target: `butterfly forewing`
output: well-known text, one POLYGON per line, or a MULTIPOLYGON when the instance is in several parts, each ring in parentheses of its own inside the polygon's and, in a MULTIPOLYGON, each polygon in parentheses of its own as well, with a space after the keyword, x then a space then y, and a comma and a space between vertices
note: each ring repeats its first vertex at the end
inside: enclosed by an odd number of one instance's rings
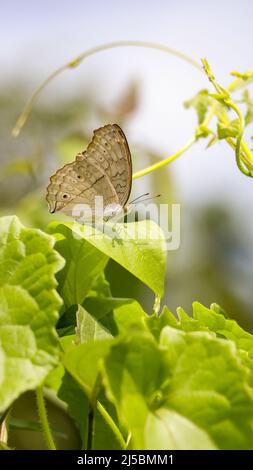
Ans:
POLYGON ((104 205, 113 204, 118 204, 124 207, 130 195, 132 178, 132 173, 131 156, 126 138, 120 127, 116 124, 112 125, 109 124, 95 131, 93 138, 86 151, 77 155, 76 160, 57 171, 50 179, 50 183, 47 189, 47 199, 50 212, 61 211, 71 215, 74 207, 78 204, 87 204, 94 212, 95 196, 103 196, 104 201, 104 205))

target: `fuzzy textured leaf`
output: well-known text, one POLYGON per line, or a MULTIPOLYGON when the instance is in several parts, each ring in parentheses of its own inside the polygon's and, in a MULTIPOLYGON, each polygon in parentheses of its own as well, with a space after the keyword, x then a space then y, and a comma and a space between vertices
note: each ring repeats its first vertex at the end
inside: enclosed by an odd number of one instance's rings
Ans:
POLYGON ((57 252, 53 249, 54 239, 38 230, 23 227, 16 217, 2 217, 0 221, 0 355, 0 411, 6 409, 21 393, 35 388, 40 384, 58 361, 58 341, 55 328, 61 301, 56 291, 56 284, 55 273, 63 267, 64 261, 57 252))
POLYGON ((233 342, 216 338, 206 332, 188 333, 166 326, 162 331, 159 346, 149 335, 136 333, 112 345, 109 352, 103 359, 106 391, 116 407, 121 420, 128 426, 132 435, 131 448, 151 449, 157 448, 159 440, 164 449, 197 449, 201 448, 238 449, 252 448, 253 395, 248 383, 248 370, 241 361, 233 342), (182 442, 179 438, 172 441, 170 427, 167 423, 167 410, 173 420, 170 425, 175 427, 175 435, 182 435, 182 442), (158 424, 159 416, 161 421, 165 413, 162 429, 158 424), (153 433, 149 432, 151 422, 153 433))

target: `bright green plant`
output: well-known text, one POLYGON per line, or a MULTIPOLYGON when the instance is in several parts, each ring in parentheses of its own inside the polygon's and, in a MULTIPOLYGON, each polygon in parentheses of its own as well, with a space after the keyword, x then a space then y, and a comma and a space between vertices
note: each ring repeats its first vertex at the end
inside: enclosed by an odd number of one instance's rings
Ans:
POLYGON ((253 156, 251 150, 243 138, 245 127, 253 121, 253 100, 250 96, 248 86, 253 82, 253 71, 242 73, 232 70, 231 75, 237 77, 226 88, 220 85, 217 81, 209 64, 206 59, 202 59, 202 67, 198 62, 177 50, 158 44, 140 41, 117 41, 90 49, 84 52, 74 59, 55 70, 35 91, 19 117, 13 130, 13 136, 18 136, 28 117, 32 109, 34 104, 42 91, 50 82, 63 72, 79 66, 81 62, 90 56, 105 50, 114 48, 131 46, 143 47, 153 49, 173 55, 187 62, 199 70, 204 72, 211 83, 213 88, 216 93, 211 93, 206 89, 200 91, 190 100, 185 103, 186 108, 193 107, 196 109, 198 117, 198 125, 195 131, 195 135, 184 145, 172 155, 161 161, 134 174, 133 179, 141 177, 170 163, 183 154, 194 144, 201 138, 210 138, 206 147, 209 147, 219 140, 224 140, 234 149, 237 165, 240 171, 249 177, 253 177, 253 156), (241 110, 236 102, 232 99, 231 94, 239 90, 243 90, 242 96, 240 101, 244 106, 245 110, 241 110), (216 128, 212 129, 209 125, 214 116, 216 119, 216 128), (236 119, 231 119, 228 113, 232 111, 236 114, 236 119))
MULTIPOLYGON (((75 237, 76 223, 54 223, 49 226, 46 234, 38 230, 24 228, 16 217, 3 217, 0 224, 1 246, 1 324, 0 328, 1 348, 1 389, 0 402, 3 418, 15 399, 26 390, 35 390, 41 424, 49 449, 56 448, 45 409, 43 389, 51 388, 66 404, 79 429, 83 448, 122 449, 245 449, 252 448, 253 416, 253 337, 224 315, 223 311, 215 304, 209 309, 197 303, 193 303, 193 317, 188 316, 182 309, 178 309, 178 320, 165 306, 160 314, 144 311, 140 304, 132 299, 113 298, 103 272, 110 256, 153 290, 155 297, 162 297, 165 269, 164 239, 161 231, 158 239, 147 241, 144 245, 132 240, 116 244, 106 235, 99 239, 93 239, 82 229, 80 238, 75 237)), ((152 230, 160 229, 152 222, 152 230)), ((143 221, 139 224, 151 224, 143 221)))
MULTIPOLYGON (((179 307, 176 318, 165 305, 160 312, 160 302, 163 296, 166 261, 165 241, 160 229, 154 222, 144 221, 120 225, 116 238, 104 233, 100 238, 90 236, 89 229, 70 222, 53 222, 43 231, 24 227, 15 216, 0 218, 0 401, 1 449, 8 448, 8 430, 13 403, 24 391, 33 390, 36 395, 40 423, 48 448, 55 449, 55 433, 51 428, 47 414, 44 395, 50 391, 59 401, 64 402, 79 431, 83 449, 253 449, 253 336, 245 331, 215 303, 209 308, 194 302, 192 317, 179 307), (154 301, 147 313, 135 299, 113 297, 105 275, 105 269, 109 259, 113 259, 153 291, 154 301), (140 233, 156 233, 156 237, 146 238, 144 243, 128 238, 132 228, 138 226, 140 233)), ((171 162, 201 138, 209 138, 209 146, 222 138, 233 148, 238 168, 249 177, 253 175, 253 160, 251 152, 243 138, 245 126, 253 120, 252 101, 245 86, 252 81, 252 73, 241 74, 232 72, 237 77, 226 90, 218 84, 207 61, 203 60, 204 70, 215 89, 215 95, 204 89, 184 105, 197 109, 198 123, 195 134, 185 146, 168 158, 135 174, 134 178, 140 177, 171 162), (239 109, 237 101, 232 101, 231 92, 244 87, 242 100, 246 108, 244 113, 239 109), (217 127, 213 130, 209 124, 214 116, 217 120, 217 127), (228 117, 230 112, 236 113, 236 119, 228 117)), ((107 45, 85 53, 53 74, 46 83, 63 70, 77 66, 87 56, 104 49, 124 45, 140 45, 164 50, 184 58, 182 54, 151 44, 126 42, 107 45)), ((35 94, 18 121, 15 133, 20 131, 38 94, 44 86, 43 84, 35 94)), ((199 67, 193 60, 186 58, 189 62, 199 67)))

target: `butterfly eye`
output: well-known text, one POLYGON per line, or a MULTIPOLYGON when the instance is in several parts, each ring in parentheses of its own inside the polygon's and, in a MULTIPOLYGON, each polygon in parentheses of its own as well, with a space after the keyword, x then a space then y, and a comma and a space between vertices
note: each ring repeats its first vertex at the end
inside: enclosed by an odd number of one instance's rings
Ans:
POLYGON ((82 178, 81 175, 77 175, 77 178, 80 179, 82 178))
POLYGON ((63 194, 63 196, 61 196, 65 199, 69 198, 68 197, 68 195, 67 194, 63 194))

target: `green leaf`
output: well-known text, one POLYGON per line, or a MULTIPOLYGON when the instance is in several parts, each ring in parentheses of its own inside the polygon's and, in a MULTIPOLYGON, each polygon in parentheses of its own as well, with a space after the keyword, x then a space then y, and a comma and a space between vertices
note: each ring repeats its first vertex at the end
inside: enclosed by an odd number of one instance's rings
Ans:
POLYGON ((205 138, 209 136, 211 133, 213 136, 213 131, 208 128, 207 126, 203 125, 199 125, 196 129, 196 130, 195 134, 196 138, 205 138))
POLYGON ((204 89, 198 92, 194 97, 189 100, 184 102, 184 105, 187 109, 191 107, 195 108, 198 118, 198 124, 201 125, 204 121, 210 102, 210 100, 208 94, 208 90, 204 89))
POLYGON ((223 313, 217 313, 217 305, 212 306, 212 309, 210 310, 198 302, 193 302, 193 315, 195 319, 199 322, 200 326, 202 325, 206 327, 217 334, 233 341, 239 349, 246 351, 253 357, 253 335, 252 335, 239 326, 235 320, 228 319, 224 317, 223 313))
POLYGON ((166 326, 170 326, 174 328, 188 332, 193 331, 207 331, 212 334, 207 325, 201 324, 194 318, 188 315, 181 307, 177 308, 177 318, 170 312, 167 306, 164 306, 163 310, 159 318, 159 321, 156 321, 155 317, 153 317, 153 325, 149 325, 151 331, 159 342, 160 335, 162 328, 166 326))
POLYGON ((143 310, 140 304, 136 301, 132 299, 125 299, 125 303, 124 303, 116 308, 114 308, 114 319, 117 326, 117 334, 125 334, 133 332, 137 330, 140 331, 148 331, 146 324, 146 319, 148 318, 148 314, 143 310))
MULTIPOLYGON (((165 307, 157 322, 154 316, 153 320, 154 326, 149 326, 152 332, 156 327, 156 333, 155 337, 158 338, 162 328, 166 325, 186 331, 206 331, 210 333, 233 341, 238 348, 246 352, 253 358, 253 335, 247 332, 234 320, 229 319, 224 316, 226 314, 223 309, 216 304, 212 304, 210 309, 197 302, 193 302, 193 317, 190 317, 180 306, 177 310, 179 320, 178 321, 170 311, 165 307)), ((148 321, 149 324, 152 320, 152 316, 148 321)))
POLYGON ((68 372, 66 371, 62 381, 61 387, 59 389, 58 394, 59 398, 65 402, 68 406, 68 411, 71 417, 73 418, 79 429, 82 441, 84 446, 86 444, 87 436, 87 430, 88 414, 89 404, 88 399, 84 392, 80 386, 68 372))
POLYGON ((224 317, 229 319, 229 315, 228 314, 222 307, 215 303, 212 303, 210 306, 210 310, 214 311, 214 312, 223 316, 224 317))
POLYGON ((208 449, 216 448, 205 431, 197 427, 194 423, 173 411, 162 406, 164 398, 163 389, 170 375, 165 360, 164 352, 158 348, 150 337, 139 335, 112 347, 111 352, 105 359, 106 382, 108 395, 114 403, 122 420, 129 426, 132 435, 131 448, 136 449, 208 449))
POLYGON ((57 364, 59 355, 57 334, 55 328, 61 301, 56 291, 55 273, 64 266, 63 260, 53 248, 54 239, 39 230, 24 228, 16 217, 2 217, 0 221, 0 344, 0 411, 6 409, 21 393, 35 388, 41 384, 51 369, 57 364))
POLYGON ((153 314, 149 316, 145 319, 145 322, 148 327, 149 330, 153 335, 158 342, 159 342, 161 332, 164 327, 169 325, 170 326, 177 328, 178 324, 178 322, 176 318, 168 308, 167 306, 164 306, 159 316, 157 314, 153 314))
POLYGON ((46 378, 44 383, 45 387, 46 387, 52 390, 57 393, 61 385, 63 376, 64 376, 64 368, 60 361, 54 369, 50 371, 46 378))
MULTIPOLYGON (((164 278, 166 267, 166 244, 161 229, 153 222, 148 220, 132 223, 111 225, 107 223, 107 233, 103 233, 96 231, 91 235, 91 227, 74 223, 54 223, 50 224, 49 229, 50 233, 64 234, 64 238, 74 239, 72 234, 81 237, 81 243, 84 242, 86 247, 90 245, 97 249, 97 257, 110 257, 134 275, 153 290, 157 297, 162 297, 164 289, 164 278)), ((83 286, 82 276, 76 276, 77 282, 83 286)), ((82 271, 86 268, 82 265, 82 271)), ((73 275, 69 277, 72 279, 73 275)))
MULTIPOLYGON (((68 403, 69 411, 71 415, 77 423, 81 432, 82 441, 86 444, 86 440, 87 430, 86 426, 87 420, 87 412, 88 400, 86 397, 90 398, 96 384, 97 378, 101 368, 101 362, 103 358, 109 351, 111 344, 111 340, 91 341, 77 346, 65 354, 64 362, 67 369, 73 377, 72 381, 68 378, 68 383, 65 382, 60 392, 60 397, 68 403), (76 394, 76 388, 78 388, 78 394, 76 394), (78 382, 79 388, 74 379, 78 382), (68 385, 70 380, 71 387, 68 385), (84 406, 81 405, 84 400, 84 406)), ((121 445, 117 436, 112 430, 105 418, 105 414, 100 411, 102 407, 118 427, 117 418, 113 405, 105 397, 101 389, 98 396, 99 406, 96 410, 94 418, 94 422, 93 449, 120 449, 121 445)))
POLYGON ((215 450, 217 448, 212 441, 206 432, 191 421, 174 411, 164 408, 160 408, 154 413, 149 413, 146 423, 145 441, 147 449, 162 450, 172 449, 183 450, 205 450, 210 449, 215 450))
POLYGON ((71 307, 67 308, 61 316, 57 324, 57 332, 60 338, 63 338, 64 336, 73 335, 75 334, 76 320, 76 314, 78 306, 76 305, 72 305, 71 307))
MULTIPOLYGON (((82 441, 83 448, 86 448, 87 442, 88 419, 89 407, 89 402, 87 397, 83 390, 80 386, 68 372, 66 372, 58 395, 68 406, 68 411, 70 415, 74 420, 78 427, 82 441)), ((104 420, 103 416, 97 410, 94 417, 93 442, 93 450, 98 449, 109 449, 111 450, 120 448, 108 425, 104 420)), ((107 401, 103 394, 100 393, 99 398, 100 403, 110 411, 110 415, 113 415, 114 420, 116 420, 115 411, 112 404, 107 401)))
POLYGON ((231 120, 229 124, 225 125, 220 122, 217 123, 217 130, 218 138, 221 139, 225 139, 231 137, 237 137, 240 131, 240 123, 239 119, 236 119, 232 121, 231 120))
MULTIPOLYGON (((24 431, 42 432, 42 428, 40 422, 37 421, 18 418, 15 418, 11 416, 9 420, 9 425, 10 429, 18 429, 24 431)), ((65 439, 67 438, 66 434, 62 432, 51 427, 52 432, 55 437, 59 437, 65 439)))
MULTIPOLYGON (((144 450, 148 448, 146 440, 147 431, 146 427, 149 416, 160 392, 160 387, 167 376, 166 365, 163 359, 164 353, 160 351, 151 336, 144 334, 135 334, 130 336, 112 344, 111 349, 103 361, 104 374, 104 382, 108 397, 114 404, 118 412, 120 418, 124 425, 128 427, 132 437, 131 444, 131 448, 144 450)), ((157 442, 155 436, 153 441, 157 442)))
POLYGON ((79 344, 84 343, 90 340, 96 340, 103 339, 111 337, 111 335, 108 330, 104 327, 86 310, 80 305, 78 306, 77 315, 76 338, 76 343, 79 344))
POLYGON ((93 296, 97 296, 110 297, 111 295, 110 285, 108 281, 106 279, 104 274, 103 272, 100 276, 95 279, 89 292, 89 297, 93 296))
POLYGON ((92 244, 88 243, 84 238, 78 238, 74 236, 72 230, 62 224, 54 223, 49 225, 49 231, 55 234, 57 240, 55 247, 60 254, 62 255, 66 262, 64 269, 59 273, 57 278, 59 283, 59 292, 63 299, 66 307, 69 307, 74 304, 81 304, 95 281, 103 272, 108 260, 108 256, 95 248, 92 244))
POLYGON ((221 449, 252 449, 253 403, 253 396, 252 391, 248 385, 249 376, 247 367, 244 366, 237 351, 235 344, 231 341, 216 338, 205 332, 192 332, 188 333, 166 326, 161 333, 161 346, 169 349, 167 355, 171 376, 168 395, 165 404, 190 419, 201 428, 205 430, 217 446, 221 449))
POLYGON ((108 397, 114 403, 121 421, 128 427, 132 435, 131 447, 135 449, 204 449, 212 449, 216 447, 222 449, 247 449, 253 447, 252 441, 253 395, 248 383, 248 370, 242 363, 233 342, 216 338, 206 332, 188 333, 166 326, 162 331, 160 346, 149 335, 136 333, 120 339, 112 345, 109 352, 103 359, 103 368, 104 382, 108 397))
POLYGON ((111 335, 115 336, 119 334, 129 332, 130 330, 137 329, 143 330, 147 329, 145 322, 148 316, 137 301, 133 299, 125 299, 109 297, 87 297, 84 303, 85 307, 92 316, 100 324, 102 328, 111 333, 111 335))
POLYGON ((61 346, 63 351, 65 352, 74 348, 75 346, 76 336, 75 334, 71 334, 61 337, 60 340, 61 346))
POLYGON ((90 397, 96 382, 101 366, 101 361, 108 353, 112 344, 113 339, 104 339, 96 342, 90 341, 79 345, 67 350, 63 358, 63 362, 66 368, 69 372, 81 386, 87 395, 89 397, 90 397))
MULTIPOLYGON (((88 420, 89 406, 89 400, 80 386, 68 372, 64 377, 62 385, 59 391, 59 396, 68 406, 68 411, 70 415, 74 420, 79 430, 82 441, 82 447, 86 449, 87 441, 88 420)), ((92 449, 108 450, 121 449, 110 428, 102 415, 96 410, 94 418, 93 429, 93 444, 92 449)), ((114 421, 117 421, 117 419, 113 405, 106 400, 103 393, 99 393, 99 401, 110 413, 113 417, 114 421)))
MULTIPOLYGON (((122 449, 121 443, 111 428, 108 424, 107 420, 105 419, 105 415, 101 413, 101 406, 96 409, 94 419, 94 435, 92 449, 95 450, 115 450, 122 449)), ((119 429, 119 425, 117 415, 115 408, 111 402, 109 402, 104 393, 103 388, 98 395, 98 399, 99 403, 114 422, 119 429)))

